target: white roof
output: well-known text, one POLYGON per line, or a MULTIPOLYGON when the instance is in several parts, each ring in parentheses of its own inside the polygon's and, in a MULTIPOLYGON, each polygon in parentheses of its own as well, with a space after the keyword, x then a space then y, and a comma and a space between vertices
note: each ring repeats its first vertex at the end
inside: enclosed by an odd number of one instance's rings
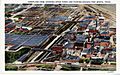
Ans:
POLYGON ((103 57, 101 57, 90 57, 94 59, 101 58, 103 57))
POLYGON ((103 17, 99 17, 99 19, 106 19, 103 17))

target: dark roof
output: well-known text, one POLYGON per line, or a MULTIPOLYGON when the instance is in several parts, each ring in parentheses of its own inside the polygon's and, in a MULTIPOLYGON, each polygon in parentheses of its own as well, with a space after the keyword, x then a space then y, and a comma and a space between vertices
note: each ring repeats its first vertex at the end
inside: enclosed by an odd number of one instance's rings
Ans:
POLYGON ((77 35, 76 38, 76 42, 78 43, 86 41, 85 40, 85 36, 83 35, 77 35))
POLYGON ((18 45, 23 43, 32 37, 34 36, 31 35, 21 35, 20 37, 10 42, 13 44, 18 45))
POLYGON ((24 43, 23 45, 32 46, 38 46, 44 42, 44 41, 48 39, 48 36, 47 35, 41 36, 43 35, 37 35, 35 36, 29 40, 24 43))
POLYGON ((80 23, 85 24, 89 24, 92 20, 83 19, 85 20, 81 20, 80 23))
POLYGON ((29 54, 25 54, 21 56, 18 60, 18 61, 23 62, 26 58, 28 55, 29 54))
POLYGON ((109 32, 103 32, 100 34, 109 34, 109 32))
POLYGON ((5 24, 11 23, 13 21, 11 19, 7 19, 6 21, 5 19, 5 24))
POLYGON ((61 25, 60 24, 48 23, 47 26, 52 27, 61 27, 61 25))
POLYGON ((109 40, 101 39, 101 42, 109 42, 109 40))
POLYGON ((85 19, 95 18, 95 16, 86 16, 85 19))
POLYGON ((87 24, 81 24, 78 26, 83 27, 87 27, 87 24))
POLYGON ((5 44, 11 44, 11 42, 19 38, 21 35, 11 34, 5 34, 5 44))
POLYGON ((16 25, 13 23, 10 24, 4 27, 7 28, 14 28, 16 25))
POLYGON ((80 57, 78 56, 69 56, 62 59, 69 60, 80 60, 80 57))
POLYGON ((74 46, 74 44, 73 43, 69 43, 64 46, 66 48, 73 48, 74 46))
POLYGON ((22 46, 20 45, 16 45, 12 46, 9 50, 16 50, 22 46))
POLYGON ((64 21, 68 19, 68 17, 64 16, 56 16, 52 18, 48 18, 47 22, 48 21, 64 21))
POLYGON ((90 50, 86 48, 81 52, 84 53, 89 53, 90 51, 90 50))
POLYGON ((49 36, 47 35, 23 35, 9 34, 5 34, 5 44, 13 44, 14 46, 9 49, 13 49, 13 50, 17 49, 22 46, 38 46, 42 44, 43 42, 47 40, 49 36))

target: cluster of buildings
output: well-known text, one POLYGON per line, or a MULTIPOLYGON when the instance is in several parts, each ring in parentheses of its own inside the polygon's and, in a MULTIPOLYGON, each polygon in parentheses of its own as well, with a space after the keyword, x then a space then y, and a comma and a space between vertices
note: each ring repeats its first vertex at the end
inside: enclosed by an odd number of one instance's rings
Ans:
MULTIPOLYGON (((110 26, 111 24, 107 19, 102 13, 97 13, 91 9, 86 7, 87 8, 86 10, 83 6, 83 10, 79 10, 79 5, 73 5, 74 9, 68 5, 39 5, 31 6, 31 8, 27 7, 31 5, 26 5, 25 4, 26 8, 22 9, 20 7, 19 13, 22 12, 21 14, 14 16, 17 13, 15 13, 10 17, 6 17, 5 22, 5 45, 6 51, 10 51, 17 52, 21 47, 23 48, 28 47, 32 50, 26 54, 23 54, 23 56, 16 60, 22 63, 26 62, 29 63, 33 62, 31 63, 51 62, 68 63, 83 63, 93 65, 99 65, 107 63, 116 63, 116 28, 111 28, 110 26), (27 59, 27 61, 23 60, 27 59)), ((18 5, 15 11, 19 11, 18 10, 21 5, 18 5)), ((8 12, 7 10, 6 13, 8 12)))
MULTIPOLYGON (((101 60, 102 58, 102 61, 112 62, 109 60, 113 60, 111 61, 114 62, 116 61, 116 54, 115 56, 116 50, 116 46, 115 48, 116 41, 115 32, 115 28, 109 28, 110 24, 106 19, 105 17, 100 15, 99 16, 91 15, 87 15, 89 16, 84 16, 84 18, 77 23, 76 26, 72 27, 74 28, 67 32, 66 32, 61 41, 56 44, 51 48, 52 50, 56 51, 56 54, 61 53, 62 57, 62 61, 67 62, 77 62, 84 58, 91 59, 89 60, 96 59, 101 60), (114 56, 111 58, 110 57, 110 56, 114 56)), ((96 62, 96 64, 98 63, 100 62, 96 62)))

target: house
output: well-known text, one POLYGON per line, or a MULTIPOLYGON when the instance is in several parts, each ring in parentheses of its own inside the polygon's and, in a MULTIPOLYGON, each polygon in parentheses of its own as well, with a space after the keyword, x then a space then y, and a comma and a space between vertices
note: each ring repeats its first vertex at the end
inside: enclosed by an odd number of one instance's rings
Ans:
POLYGON ((110 42, 100 42, 100 46, 108 47, 110 44, 110 42))
POLYGON ((63 52, 63 46, 61 45, 56 45, 51 48, 53 52, 54 51, 57 55, 58 54, 63 52))
POLYGON ((87 49, 91 48, 92 44, 91 42, 86 42, 85 44, 85 48, 89 48, 87 49))
POLYGON ((87 57, 85 56, 90 53, 90 49, 86 48, 85 47, 81 53, 81 56, 87 57))

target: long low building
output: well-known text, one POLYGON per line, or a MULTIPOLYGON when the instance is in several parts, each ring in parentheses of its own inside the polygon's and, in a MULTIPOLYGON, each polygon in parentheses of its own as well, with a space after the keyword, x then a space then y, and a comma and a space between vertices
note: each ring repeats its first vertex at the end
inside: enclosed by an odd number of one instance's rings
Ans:
POLYGON ((48 35, 23 35, 9 34, 5 34, 5 42, 6 46, 12 45, 12 47, 8 50, 16 50, 22 46, 26 46, 35 47, 39 46, 46 41, 49 37, 48 35))

